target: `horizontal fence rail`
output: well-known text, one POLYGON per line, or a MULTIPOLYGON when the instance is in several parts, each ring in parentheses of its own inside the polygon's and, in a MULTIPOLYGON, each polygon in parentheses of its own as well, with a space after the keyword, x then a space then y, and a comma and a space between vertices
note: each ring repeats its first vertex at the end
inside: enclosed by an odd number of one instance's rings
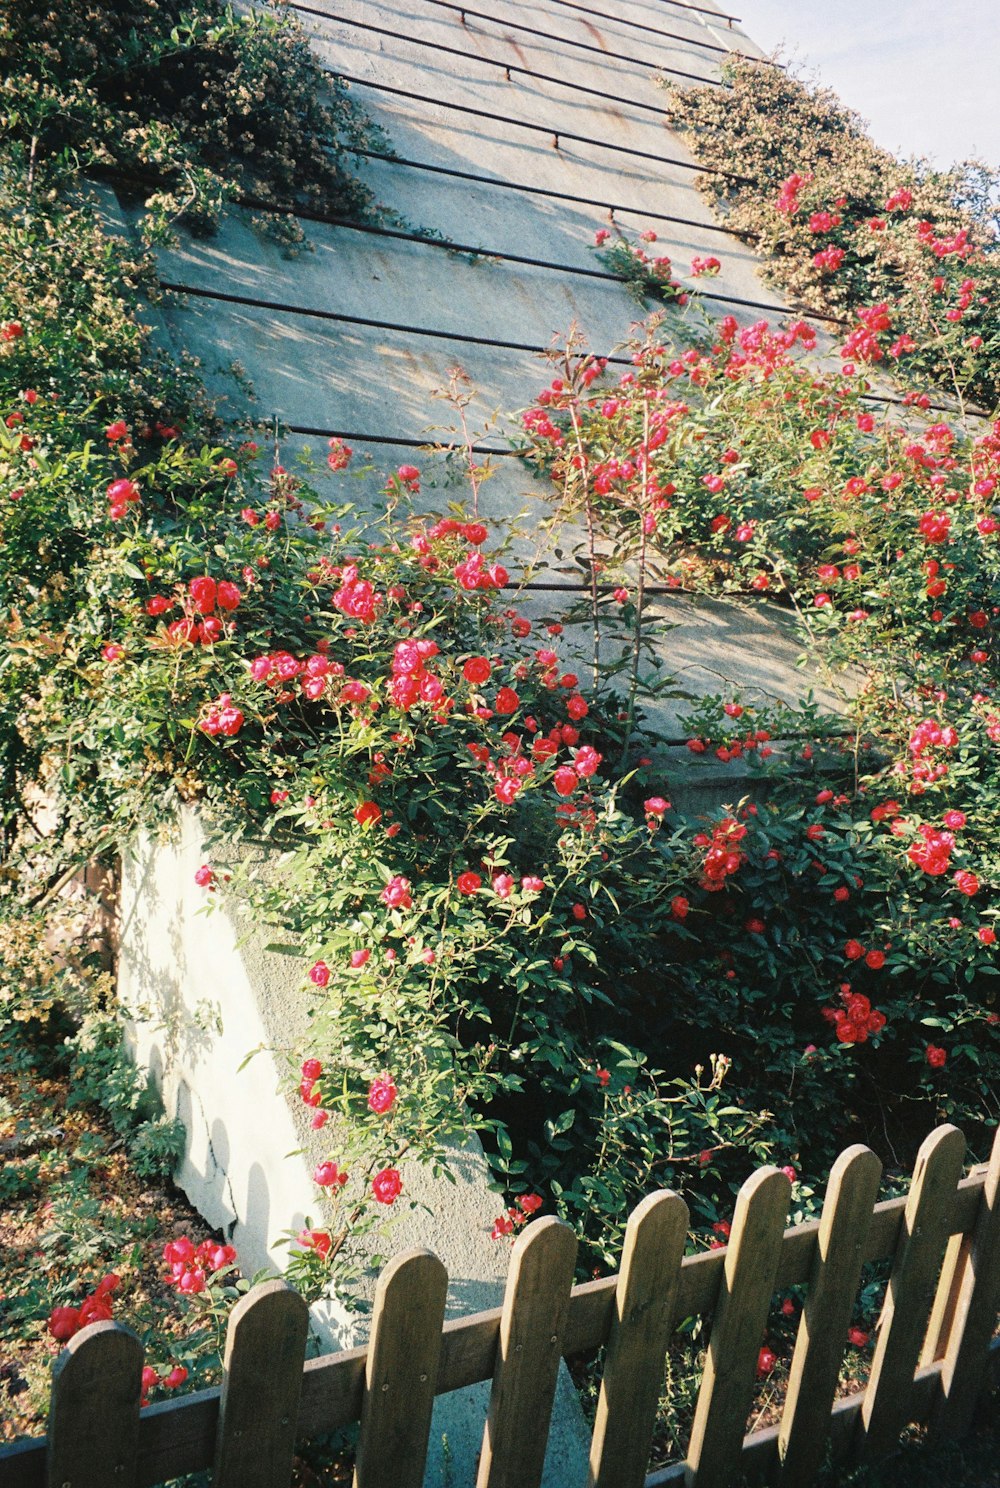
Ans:
POLYGON ((874 1203, 882 1166, 871 1150, 857 1145, 841 1155, 831 1173, 820 1220, 784 1229, 791 1185, 783 1171, 766 1167, 748 1179, 739 1192, 728 1247, 682 1258, 689 1216, 682 1198, 665 1191, 648 1196, 629 1218, 619 1274, 573 1287, 577 1242, 570 1227, 551 1217, 531 1222, 514 1244, 503 1307, 445 1323, 447 1274, 431 1251, 409 1251, 394 1258, 378 1280, 369 1346, 305 1361, 307 1310, 304 1301, 280 1279, 261 1284, 237 1305, 230 1319, 222 1386, 140 1410, 141 1345, 129 1329, 108 1321, 81 1330, 55 1361, 48 1440, 29 1440, 0 1450, 1 1488, 146 1488, 186 1473, 212 1468, 214 1488, 286 1488, 296 1442, 360 1422, 354 1488, 421 1488, 434 1398, 480 1381, 492 1380, 476 1488, 539 1488, 560 1359, 606 1349, 590 1457, 589 1488, 729 1488, 746 1469, 784 1488, 808 1488, 826 1453, 854 1464, 892 1453, 907 1422, 927 1423, 932 1434, 964 1434, 983 1391, 1000 1376, 1000 1341, 993 1337, 1000 1300, 1000 1134, 989 1165, 961 1178, 965 1142, 957 1128, 944 1125, 921 1146, 907 1198, 874 1203), (686 1461, 646 1475, 670 1336, 682 1319, 711 1315, 708 1349, 686 1461), (775 1292, 807 1288, 780 1423, 745 1437, 760 1346, 775 1292), (835 1400, 848 1326, 863 1264, 892 1263, 867 1390, 835 1400))

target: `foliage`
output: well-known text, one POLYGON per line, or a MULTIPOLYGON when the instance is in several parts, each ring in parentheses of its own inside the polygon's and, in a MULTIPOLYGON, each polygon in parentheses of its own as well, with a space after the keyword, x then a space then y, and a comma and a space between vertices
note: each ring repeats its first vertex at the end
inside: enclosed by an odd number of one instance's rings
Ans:
MULTIPOLYGON (((339 214, 369 216, 375 206, 370 193, 347 170, 352 150, 368 147, 387 148, 384 136, 349 98, 344 84, 321 68, 298 21, 284 10, 254 9, 243 15, 218 0, 132 0, 112 6, 97 0, 73 0, 50 9, 24 0, 5 0, 0 10, 0 63, 5 147, 15 171, 27 169, 29 187, 73 184, 82 173, 108 169, 144 192, 147 232, 162 241, 177 220, 199 231, 213 227, 224 199, 236 195, 260 199, 266 211, 306 204, 339 214)), ((289 219, 272 213, 269 226, 289 242, 289 219)))
MULTIPOLYGON (((198 1322, 205 1305, 176 1292, 164 1281, 163 1244, 193 1222, 196 1242, 207 1234, 177 1195, 151 1171, 140 1176, 105 1113, 91 1100, 80 1100, 54 1021, 13 1024, 0 1031, 0 1136, 4 1151, 0 1189, 0 1233, 4 1254, 4 1295, 0 1309, 0 1341, 4 1360, 0 1375, 0 1440, 42 1427, 48 1409, 52 1363, 57 1349, 79 1327, 113 1314, 139 1333, 162 1386, 175 1389, 188 1371, 191 1383, 208 1384, 218 1380, 217 1331, 198 1322)), ((222 1282, 232 1286, 237 1277, 231 1272, 222 1282)))
POLYGON ((653 302, 686 304, 686 296, 679 281, 671 277, 674 272, 671 259, 665 254, 649 254, 644 246, 656 242, 657 234, 649 229, 640 234, 640 243, 632 243, 617 226, 614 230, 602 228, 596 231, 594 245, 598 258, 605 267, 622 279, 639 303, 653 302))
MULTIPOLYGON (((676 988, 685 988, 685 1016, 713 1031, 735 1063, 732 1083, 756 1105, 769 1087, 790 1152, 802 1152, 812 1173, 851 1132, 873 1141, 880 1124, 899 1145, 941 1113, 970 1127, 996 1110, 996 884, 1000 878, 995 633, 1000 584, 996 533, 997 427, 962 429, 914 411, 906 422, 870 401, 861 378, 821 376, 793 354, 815 340, 802 322, 779 333, 726 318, 710 340, 679 353, 655 326, 617 383, 596 382, 566 360, 524 420, 535 458, 558 491, 562 511, 639 573, 632 589, 585 543, 579 559, 592 586, 594 624, 600 626, 610 598, 642 620, 644 576, 654 569, 667 586, 774 598, 791 611, 811 662, 843 698, 844 716, 830 720, 811 707, 776 715, 735 697, 708 699, 689 719, 691 758, 733 769, 735 797, 748 770, 768 787, 695 834, 683 895, 681 940, 669 969, 676 988)), ((646 1035, 671 1036, 674 1007, 659 1031, 653 1013, 642 1018, 646 1035)))
MULTIPOLYGON (((525 420, 527 451, 551 482, 555 515, 584 533, 577 557, 589 596, 587 663, 578 656, 567 616, 530 613, 477 511, 480 471, 467 444, 469 501, 444 513, 421 512, 420 470, 405 464, 387 476, 379 514, 327 503, 251 439, 223 439, 188 368, 173 376, 152 360, 137 311, 143 264, 115 257, 80 206, 26 211, 27 184, 11 174, 0 344, 1 702, 6 902, 46 907, 66 872, 197 805, 216 842, 196 878, 208 905, 227 895, 271 926, 314 1010, 307 1045, 289 1053, 290 1078, 330 1146, 316 1173, 321 1218, 294 1237, 293 1272, 310 1294, 350 1281, 407 1189, 405 1158, 446 1166, 448 1143, 476 1125, 513 1200, 493 1228, 499 1241, 547 1202, 579 1230, 586 1269, 613 1264, 624 1213, 654 1184, 685 1192, 703 1245, 712 1242, 750 1165, 769 1156, 794 1169, 797 1214, 812 1210, 818 1176, 845 1138, 865 1137, 905 1159, 934 1116, 949 1115, 973 1129, 996 1111, 995 914, 988 892, 1000 880, 994 691, 1000 429, 971 433, 922 418, 917 390, 909 423, 871 405, 857 372, 821 376, 794 356, 816 348, 809 326, 739 328, 733 319, 670 346, 655 319, 622 378, 572 344, 525 420), (845 706, 835 721, 811 707, 771 711, 731 696, 707 700, 691 721, 691 759, 732 769, 731 802, 692 822, 670 804, 664 759, 642 709, 665 690, 649 661, 651 578, 665 585, 779 602, 845 706)), ((101 1021, 84 1031, 91 1086, 126 1126, 140 1100, 101 1021)), ((913 354, 952 367, 960 399, 979 387, 962 320, 945 320, 913 354)), ((873 313, 851 355, 877 361, 889 331, 873 313)), ((139 1143, 146 1162, 165 1145, 159 1127, 139 1143)), ((334 439, 327 461, 344 471, 351 454, 334 439)), ((36 977, 18 1015, 37 1017, 36 977)))
POLYGON ((184 1129, 179 1121, 164 1117, 146 1077, 138 1071, 124 1046, 121 1023, 113 1012, 93 1012, 84 1017, 78 1029, 66 1042, 72 1059, 69 1107, 91 1101, 106 1113, 117 1135, 126 1140, 134 1169, 140 1176, 149 1177, 171 1173, 184 1148, 184 1129))
POLYGON ((801 81, 789 70, 739 57, 725 66, 729 89, 669 87, 668 120, 688 136, 703 165, 721 173, 703 175, 701 186, 731 227, 756 247, 768 278, 808 307, 843 317, 850 330, 843 354, 849 359, 873 361, 905 378, 912 389, 925 381, 994 409, 1000 397, 997 369, 1000 340, 996 172, 974 160, 941 172, 924 161, 902 161, 872 142, 862 121, 829 90, 801 81), (868 327, 858 312, 881 306, 888 314, 875 346, 865 334, 868 327))

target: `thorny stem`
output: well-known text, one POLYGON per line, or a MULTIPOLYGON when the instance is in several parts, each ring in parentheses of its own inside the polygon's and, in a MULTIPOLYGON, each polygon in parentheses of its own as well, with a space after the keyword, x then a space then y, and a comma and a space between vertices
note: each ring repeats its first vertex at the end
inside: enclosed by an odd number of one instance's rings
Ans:
POLYGON ((644 394, 643 408, 642 483, 640 507, 640 542, 639 547, 635 629, 630 670, 626 727, 622 747, 621 760, 625 761, 634 728, 636 700, 642 647, 648 537, 645 520, 648 512, 650 469, 649 453, 650 413, 648 396, 644 394))
POLYGON ((26 227, 31 223, 31 211, 37 155, 38 136, 33 134, 31 140, 26 185, 25 220, 26 227))
MULTIPOLYGON (((577 452, 580 457, 580 469, 583 485, 583 506, 588 542, 588 561, 592 631, 592 660, 593 686, 595 694, 599 691, 601 680, 600 647, 601 642, 595 525, 593 508, 589 490, 589 473, 582 431, 575 399, 569 406, 577 452)), ((567 381, 571 379, 571 369, 567 352, 567 381)))
POLYGON ((480 473, 477 465, 472 447, 472 439, 469 432, 464 402, 456 397, 455 402, 459 414, 469 479, 472 492, 472 508, 473 516, 479 518, 479 503, 480 473))
MULTIPOLYGON (((328 1256, 328 1264, 331 1265, 350 1236, 351 1230, 364 1211, 367 1201, 362 1199, 349 1214, 343 1229, 334 1238, 328 1256)), ((410 1146, 410 1142, 405 1140, 393 1158, 395 1162, 400 1161, 410 1146)), ((366 1181, 370 1177, 374 1169, 379 1166, 379 1159, 373 1159, 369 1164, 365 1174, 366 1181)))

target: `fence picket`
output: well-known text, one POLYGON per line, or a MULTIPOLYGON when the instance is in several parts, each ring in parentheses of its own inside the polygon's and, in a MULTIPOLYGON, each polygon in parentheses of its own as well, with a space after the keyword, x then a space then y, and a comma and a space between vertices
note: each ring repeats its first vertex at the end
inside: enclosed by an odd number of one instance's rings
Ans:
POLYGON ((984 1381, 986 1356, 1000 1306, 1000 1131, 999 1127, 995 1137, 978 1216, 968 1247, 967 1259, 957 1296, 951 1328, 943 1358, 940 1393, 932 1417, 932 1432, 960 1436, 968 1430, 984 1381))
POLYGON ((47 1488, 86 1488, 114 1484, 132 1488, 135 1478, 138 1444, 143 1349, 140 1340, 130 1329, 109 1320, 88 1326, 70 1340, 53 1365, 47 1444, 47 1488))
POLYGON ((228 1322, 213 1475, 213 1488, 287 1488, 291 1477, 295 1433, 308 1327, 308 1308, 303 1298, 282 1280, 274 1279, 257 1286, 235 1306, 228 1322))
POLYGON ((929 1365, 943 1357, 951 1331, 968 1256, 971 1239, 970 1234, 952 1234, 948 1240, 919 1361, 921 1366, 929 1365))
POLYGON ((494 1374, 476 1488, 538 1488, 542 1474, 577 1249, 576 1237, 569 1226, 551 1216, 530 1223, 514 1245, 506 1284, 494 1374))
POLYGON ((678 1283, 689 1221, 688 1207, 678 1195, 664 1191, 647 1196, 632 1214, 627 1225, 610 1332, 590 1454, 589 1488, 642 1488, 650 1454, 678 1283))
POLYGON ((796 1340, 778 1440, 782 1488, 798 1488, 811 1482, 820 1467, 830 1426, 830 1417, 855 1296, 859 1285, 863 1253, 882 1170, 880 1161, 869 1148, 857 1144, 841 1154, 831 1171, 823 1208, 812 1274, 796 1340))
POLYGON ((376 1291, 371 1338, 368 1353, 353 1488, 419 1488, 423 1481, 437 1377, 448 1282, 446 1268, 430 1250, 414 1249, 395 1257, 382 1272, 376 1291))
POLYGON ((965 1144, 961 1131, 946 1124, 930 1134, 919 1150, 904 1214, 902 1230, 887 1289, 881 1328, 861 1413, 859 1456, 869 1462, 895 1449, 901 1429, 908 1421, 913 1382, 933 1300, 934 1286, 948 1236, 955 1189, 962 1172, 965 1144))
POLYGON ((779 1263, 790 1192, 790 1181, 780 1169, 764 1168, 752 1175, 739 1190, 688 1452, 685 1480, 688 1488, 725 1488, 738 1477, 745 1428, 751 1404, 758 1357, 779 1263))

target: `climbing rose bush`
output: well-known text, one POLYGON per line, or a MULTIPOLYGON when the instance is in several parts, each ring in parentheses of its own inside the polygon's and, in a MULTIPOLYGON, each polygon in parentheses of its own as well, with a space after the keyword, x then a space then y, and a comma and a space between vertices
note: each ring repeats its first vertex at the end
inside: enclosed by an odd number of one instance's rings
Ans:
POLYGON ((765 276, 801 304, 841 322, 847 355, 878 362, 881 370, 902 377, 910 389, 926 382, 992 410, 1000 397, 997 369, 1000 328, 995 169, 973 160, 946 170, 899 159, 872 142, 864 122, 830 91, 799 79, 793 70, 741 57, 724 65, 727 88, 668 86, 667 118, 687 136, 701 163, 720 172, 703 174, 699 183, 727 226, 761 255, 765 276))
MULTIPOLYGON (((923 394, 904 397, 904 412, 878 401, 858 364, 821 377, 801 356, 816 344, 809 325, 739 327, 730 316, 686 348, 662 323, 632 346, 632 367, 611 380, 565 362, 523 419, 534 461, 548 477, 561 515, 604 537, 579 555, 593 622, 612 636, 630 620, 638 681, 646 587, 713 593, 782 606, 825 685, 842 696, 842 714, 825 718, 811 705, 781 714, 736 697, 709 699, 688 718, 690 763, 733 772, 733 808, 706 822, 692 840, 703 853, 698 879, 685 884, 676 910, 687 942, 683 968, 670 967, 708 1027, 725 1028, 739 1086, 755 1065, 795 1090, 783 1113, 793 1147, 814 1153, 830 1131, 830 1151, 853 1130, 884 1117, 903 1135, 914 1119, 949 1113, 969 1124, 996 1080, 995 928, 998 855, 996 622, 1000 609, 996 498, 999 424, 943 418, 923 394), (830 1130, 831 1102, 851 1114, 830 1130)), ((598 680, 597 699, 615 684, 611 672, 598 680)))
MULTIPOLYGON (((525 596, 478 505, 479 475, 470 455, 468 500, 435 513, 420 464, 386 474, 381 518, 323 499, 284 460, 281 441, 221 440, 191 376, 153 376, 131 287, 79 208, 54 236, 13 215, 0 328, 0 532, 7 560, 1 574, 0 766, 4 784, 5 913, 45 898, 66 871, 173 821, 182 804, 196 803, 213 841, 194 878, 208 909, 224 898, 267 926, 313 1014, 303 1046, 284 1051, 315 1156, 316 1215, 289 1237, 294 1273, 309 1292, 346 1285, 364 1264, 385 1221, 411 1200, 411 1160, 446 1165, 450 1144, 479 1129, 505 1192, 493 1230, 499 1244, 539 1207, 565 1215, 582 1234, 586 1267, 615 1264, 627 1208, 654 1186, 683 1190, 708 1245, 750 1165, 768 1157, 795 1168, 797 1212, 809 1211, 816 1178, 845 1139, 885 1136, 904 1154, 940 1114, 975 1130, 993 1107, 996 1073, 994 996, 997 851, 995 656, 998 429, 941 419, 920 382, 901 417, 869 399, 864 367, 903 334, 888 303, 871 302, 839 374, 820 376, 800 359, 818 345, 810 324, 741 327, 728 316, 698 339, 653 324, 622 374, 573 345, 524 419, 526 452, 553 487, 553 522, 577 525, 587 646, 575 620, 525 596), (688 719, 687 766, 726 772, 714 806, 687 820, 679 808, 682 771, 649 722, 662 681, 652 668, 650 598, 672 588, 777 604, 845 706, 839 718, 728 695, 706 700, 688 719), (54 828, 33 829, 32 802, 45 798, 54 828), (49 276, 74 316, 38 288, 49 276), (91 328, 85 357, 73 326, 91 328)), ((335 440, 326 463, 350 491, 352 452, 335 440)), ((174 1256, 193 1299, 205 1267, 174 1256)), ((957 346, 966 328, 946 320, 943 345, 957 346)))

